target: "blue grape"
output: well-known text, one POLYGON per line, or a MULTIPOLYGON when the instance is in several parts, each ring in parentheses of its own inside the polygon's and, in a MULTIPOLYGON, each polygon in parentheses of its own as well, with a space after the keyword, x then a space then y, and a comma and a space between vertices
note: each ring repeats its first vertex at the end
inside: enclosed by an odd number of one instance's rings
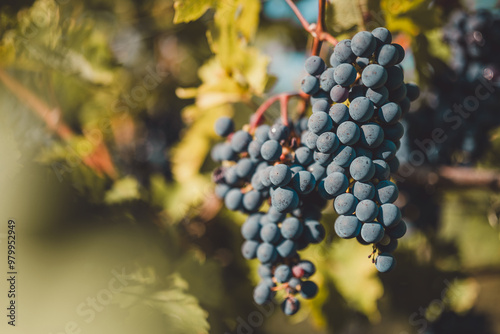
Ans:
POLYGON ((274 224, 266 224, 261 228, 260 233, 260 238, 265 242, 273 244, 279 241, 280 239, 280 230, 278 226, 274 224))
POLYGON ((275 186, 281 187, 286 185, 291 181, 292 175, 290 168, 287 165, 283 164, 278 164, 273 167, 270 171, 269 177, 272 184, 275 186))
POLYGON ((266 216, 271 223, 275 223, 275 224, 284 220, 286 216, 286 214, 281 212, 279 212, 272 206, 271 206, 268 211, 266 215, 266 216))
POLYGON ((263 185, 262 180, 261 178, 262 174, 261 172, 257 172, 255 173, 254 173, 251 179, 251 185, 253 188, 254 189, 258 191, 262 191, 266 189, 266 186, 263 185))
POLYGON ((374 112, 374 106, 372 101, 365 97, 359 97, 354 99, 351 103, 349 107, 349 114, 352 119, 357 122, 364 122, 370 119, 374 112))
POLYGON ((314 150, 316 147, 316 142, 319 136, 315 133, 311 131, 307 131, 305 135, 304 136, 304 140, 303 142, 305 146, 312 150, 314 150))
POLYGON ((394 173, 393 174, 397 172, 399 168, 400 164, 399 160, 396 156, 395 158, 389 161, 388 164, 390 169, 390 173, 394 173))
POLYGON ((379 64, 385 67, 392 66, 398 63, 399 57, 399 52, 398 50, 395 46, 388 44, 381 46, 377 51, 375 56, 378 63, 379 64))
POLYGON ((223 199, 231 188, 229 185, 225 184, 217 184, 215 187, 215 193, 218 198, 223 199))
POLYGON ((262 144, 268 140, 269 140, 269 134, 270 126, 265 124, 258 126, 255 132, 255 137, 258 142, 262 144))
POLYGON ((260 264, 258 268, 258 273, 261 278, 272 278, 273 274, 272 267, 270 264, 260 264))
POLYGON ((345 87, 352 85, 355 82, 356 78, 357 72, 354 66, 350 64, 340 64, 335 68, 334 73, 334 81, 338 84, 345 87))
POLYGON ((332 121, 328 114, 326 113, 316 112, 318 113, 313 113, 310 117, 308 121, 308 130, 314 133, 319 134, 326 131, 329 131, 332 127, 333 126, 332 121))
POLYGON ((351 40, 347 39, 341 41, 335 46, 334 51, 330 59, 331 65, 335 67, 343 63, 351 63, 356 59, 356 55, 353 52, 351 48, 351 40), (336 62, 340 63, 334 65, 335 61, 336 62))
POLYGON ((321 196, 327 199, 330 199, 335 197, 346 191, 349 185, 349 181, 345 175, 337 172, 334 172, 325 178, 321 180, 318 186, 318 190, 321 196))
POLYGON ((324 227, 318 221, 314 220, 306 220, 304 227, 304 232, 303 232, 306 238, 310 243, 315 244, 320 243, 325 237, 326 233, 324 227))
POLYGON ((385 227, 388 228, 392 228, 399 224, 401 220, 401 212, 399 208, 395 205, 391 203, 387 203, 382 205, 381 204, 377 220, 385 227))
POLYGON ((402 85, 397 88, 394 89, 389 92, 389 99, 394 102, 400 102, 406 98, 407 90, 406 85, 402 85))
POLYGON ((322 58, 317 56, 311 56, 305 60, 305 68, 306 72, 313 76, 321 74, 324 70, 326 65, 322 58))
POLYGON ((274 161, 279 159, 282 153, 282 148, 278 141, 274 140, 269 140, 264 143, 263 144, 261 148, 261 155, 264 160, 269 161, 274 161))
POLYGON ((403 61, 405 56, 405 52, 404 48, 400 45, 396 43, 391 44, 397 49, 399 57, 398 55, 398 58, 397 63, 399 63, 403 61))
POLYGON ((296 291, 299 289, 302 283, 302 282, 299 278, 295 277, 292 277, 288 282, 288 286, 296 291))
POLYGON ((402 111, 399 105, 393 102, 389 102, 380 107, 378 111, 378 116, 381 122, 387 124, 394 124, 398 122, 401 117, 402 113, 402 111))
POLYGON ((363 69, 364 68, 370 64, 370 59, 366 57, 358 57, 356 60, 356 64, 361 68, 363 69))
POLYGON ((303 283, 302 281, 300 293, 303 298, 307 299, 311 299, 315 297, 317 295, 318 291, 318 287, 314 282, 310 281, 304 281, 303 283))
POLYGON ((309 75, 302 79, 301 84, 301 89, 305 94, 312 95, 319 91, 320 85, 319 80, 315 77, 309 75))
POLYGON ((399 239, 401 238, 406 234, 407 230, 407 226, 405 222, 404 221, 400 221, 396 226, 392 228, 388 228, 386 232, 388 236, 392 237, 390 238, 399 239))
POLYGON ((226 137, 227 136, 234 131, 234 123, 232 119, 228 117, 220 117, 215 123, 215 130, 216 134, 222 137, 226 137))
POLYGON ((271 300, 272 296, 272 291, 268 285, 260 283, 262 284, 257 285, 253 293, 253 298, 256 304, 261 305, 271 300))
POLYGON ((379 65, 375 64, 370 64, 363 70, 361 79, 364 85, 369 88, 373 88, 373 89, 382 87, 386 83, 388 76, 388 74, 385 68, 379 65))
POLYGON ((279 143, 282 139, 283 140, 287 139, 290 133, 290 129, 286 126, 282 124, 274 124, 269 130, 268 135, 269 139, 278 141, 279 143))
POLYGON ((313 154, 313 157, 315 161, 315 163, 318 163, 324 166, 328 165, 332 160, 332 155, 329 153, 324 153, 317 151, 316 150, 313 154))
POLYGON ((303 231, 303 225, 298 218, 293 217, 289 217, 284 220, 281 227, 281 235, 286 239, 290 239, 295 240, 300 237, 303 231))
POLYGON ((247 132, 242 130, 238 130, 240 131, 235 132, 231 139, 231 146, 234 151, 239 153, 245 151, 252 140, 252 136, 247 132))
POLYGON ((331 132, 323 132, 318 138, 316 144, 316 146, 319 152, 326 153, 330 153, 334 151, 339 145, 339 141, 335 133, 331 132))
POLYGON ((306 169, 314 176, 315 180, 319 180, 322 179, 326 172, 326 168, 321 165, 322 164, 317 163, 313 163, 306 169))
POLYGON ((236 173, 238 177, 242 178, 246 178, 250 176, 254 171, 256 166, 254 162, 248 158, 242 158, 244 159, 240 159, 236 165, 236 173))
POLYGON ((357 181, 366 182, 370 180, 373 176, 375 172, 375 167, 373 164, 372 160, 367 157, 360 156, 354 159, 350 166, 350 173, 353 179, 357 181))
POLYGON ((395 251, 398 245, 398 241, 397 239, 393 239, 387 236, 386 235, 383 240, 376 245, 379 252, 387 253, 391 253, 395 251), (389 240, 389 242, 383 244, 384 240, 387 237, 389 240))
POLYGON ((260 182, 266 187, 270 187, 272 184, 270 178, 270 173, 273 167, 274 166, 268 166, 260 172, 260 182))
POLYGON ((336 220, 334 225, 334 229, 337 235, 342 238, 347 239, 354 238, 360 234, 362 224, 361 223, 356 216, 346 215, 340 215, 336 220))
POLYGON ((300 194, 307 194, 313 191, 315 187, 316 183, 316 180, 314 176, 311 172, 307 171, 299 171, 293 176, 292 181, 292 185, 295 190, 300 194))
POLYGON ((224 199, 225 205, 228 209, 234 211, 239 210, 242 206, 243 194, 242 194, 240 189, 236 188, 232 188, 234 189, 229 190, 224 199))
POLYGON ((337 104, 332 105, 329 111, 329 114, 332 119, 333 122, 338 125, 348 120, 349 120, 349 109, 346 105, 339 103, 335 103, 337 104))
POLYGON ((307 147, 299 147, 295 152, 295 163, 297 163, 301 165, 306 166, 311 162, 312 162, 313 156, 313 151, 307 147))
MULTIPOLYGON (((377 217, 379 212, 379 208, 377 204, 373 201, 368 199, 364 199, 366 200, 361 200, 358 204, 356 208, 356 217, 362 222, 370 222, 376 219, 377 217)), ((367 241, 369 240, 364 239, 367 241)))
POLYGON ((411 103, 409 98, 408 97, 408 92, 406 97, 401 101, 397 104, 400 106, 401 110, 403 116, 407 114, 410 110, 410 107, 411 103))
POLYGON ((242 199, 243 208, 249 212, 254 212, 258 210, 262 204, 263 200, 262 196, 260 192, 256 190, 251 190, 243 195, 243 201, 242 199))
POLYGON ((315 265, 310 261, 308 260, 302 260, 292 268, 293 275, 296 277, 301 278, 308 278, 312 276, 316 271, 315 265))
POLYGON ((366 222, 368 223, 364 223, 361 229, 360 236, 361 234, 362 239, 368 243, 376 243, 380 241, 384 236, 384 229, 382 225, 380 223, 376 222, 366 222))
POLYGON ((407 83, 409 84, 406 84, 407 92, 407 96, 410 101, 414 101, 419 97, 420 93, 419 87, 415 84, 411 83, 407 83))
POLYGON ((296 254, 297 248, 297 244, 296 242, 289 239, 285 239, 280 242, 276 248, 277 252, 281 257, 286 258, 290 257, 296 254))
POLYGON ((340 173, 345 174, 345 168, 338 165, 337 164, 333 159, 332 162, 327 166, 326 171, 326 175, 329 175, 335 172, 339 172, 340 173))
MULTIPOLYGON (((275 261, 277 259, 278 255, 277 251, 275 246, 269 243, 264 242, 259 245, 257 249, 256 255, 258 259, 261 263, 271 263, 275 261)), ((269 224, 265 226, 273 226, 269 224)))
POLYGON ((346 101, 349 95, 349 88, 337 84, 331 89, 330 94, 330 98, 331 98, 333 102, 340 103, 346 101))
POLYGON ((396 185, 390 181, 386 180, 379 182, 376 186, 376 198, 378 202, 382 204, 389 203, 393 203, 397 198, 399 194, 399 191, 396 185))
POLYGON ((368 98, 375 106, 379 107, 385 104, 386 103, 389 96, 389 92, 387 88, 383 85, 382 87, 374 89, 370 88, 366 91, 366 98, 368 98))
POLYGON ((345 145, 353 145, 357 143, 360 137, 360 129, 357 124, 351 121, 347 121, 342 123, 338 126, 336 134, 341 143, 345 145))
POLYGON ((403 136, 404 132, 404 128, 402 124, 398 122, 392 125, 384 127, 384 133, 385 139, 390 139, 388 140, 394 141, 398 140, 403 136))
POLYGON ((325 92, 330 92, 330 91, 337 83, 334 78, 334 70, 333 68, 329 68, 321 74, 320 79, 320 89, 324 91, 325 92))
POLYGON ((375 50, 377 43, 375 37, 369 32, 361 31, 354 36, 351 41, 351 48, 354 54, 359 57, 369 57, 375 50))
POLYGON ((395 266, 396 265, 396 261, 394 257, 389 253, 382 253, 377 256, 375 260, 375 265, 378 271, 383 273, 391 271, 395 266))
MULTIPOLYGON (((271 289, 277 285, 276 284, 273 280, 272 277, 265 277, 267 278, 263 278, 259 284, 259 285, 262 284, 266 286, 270 289, 271 289)), ((272 292, 271 296, 273 297, 275 294, 276 293, 272 290, 271 290, 272 292)), ((271 265, 267 263, 263 265, 271 265)))
POLYGON ((231 161, 235 160, 236 156, 236 152, 233 149, 230 143, 224 143, 219 147, 218 152, 219 156, 221 161, 231 161))
POLYGON ((293 189, 289 188, 283 188, 279 187, 271 194, 271 200, 272 206, 274 206, 278 212, 290 212, 298 206, 299 202, 299 198, 297 194, 293 189))
POLYGON ((288 297, 282 302, 281 306, 282 310, 285 314, 290 316, 295 314, 296 313, 297 313, 300 308, 300 301, 293 297, 288 297))
POLYGON ((261 227, 260 220, 262 215, 260 214, 254 214, 249 216, 241 228, 241 233, 245 240, 259 240, 260 236, 260 231, 261 227))
POLYGON ((380 180, 380 181, 389 179, 390 173, 390 169, 388 163, 383 160, 378 159, 372 160, 375 167, 375 171, 374 178, 380 180))
POLYGON ((328 111, 330 107, 330 103, 327 101, 323 100, 319 100, 312 105, 312 112, 328 112, 328 111))
POLYGON ((380 45, 384 44, 388 44, 392 42, 392 35, 389 30, 383 27, 377 27, 379 28, 375 28, 372 32, 373 37, 374 36, 377 41, 377 44, 380 45))
POLYGON ((247 150, 252 160, 256 161, 260 160, 261 157, 260 152, 262 144, 259 141, 255 140, 254 140, 250 142, 250 143, 247 150))
POLYGON ((370 123, 361 125, 360 134, 360 141, 362 146, 368 148, 372 149, 378 147, 383 142, 384 136, 384 132, 381 126, 375 123, 370 123))
POLYGON ((355 148, 356 154, 356 156, 363 156, 367 157, 371 159, 373 159, 373 153, 370 149, 360 146, 359 146, 355 148))
POLYGON ((361 201, 364 200, 370 200, 374 198, 375 194, 375 186, 370 182, 364 182, 356 181, 353 186, 352 191, 352 195, 353 193, 354 197, 361 201))
POLYGON ((306 169, 301 165, 297 164, 293 164, 295 165, 290 166, 290 169, 292 173, 292 179, 293 177, 296 173, 297 173, 301 171, 303 171, 306 169))
POLYGON ((358 199, 350 193, 345 193, 336 197, 334 201, 334 208, 338 215, 351 215, 356 209, 356 207, 358 203, 358 199))
POLYGON ((329 101, 329 98, 328 93, 322 90, 319 90, 319 91, 315 93, 310 96, 310 104, 313 105, 317 102, 322 101, 329 101))
POLYGON ((381 144, 375 151, 375 158, 378 159, 382 159, 388 161, 394 158, 396 154, 397 148, 395 144, 391 141, 389 140, 383 140, 381 144))
POLYGON ((390 91, 395 89, 399 87, 403 84, 404 77, 403 70, 398 66, 391 66, 393 67, 389 67, 386 69, 387 75, 387 79, 385 85, 386 88, 390 91))
POLYGON ((259 242, 252 240, 246 240, 242 245, 241 251, 244 258, 249 260, 252 259, 256 258, 257 254, 257 250, 260 244, 259 242))
POLYGON ((353 101, 355 99, 359 97, 364 97, 366 93, 367 89, 365 86, 359 85, 361 86, 354 86, 350 89, 348 97, 349 99, 349 101, 353 101))
POLYGON ((292 273, 291 268, 287 265, 282 264, 282 265, 277 266, 274 273, 274 276, 278 282, 279 283, 283 283, 288 282, 291 277, 292 277, 292 273))
POLYGON ((334 151, 332 163, 342 167, 348 167, 351 163, 356 157, 356 152, 353 147, 344 145, 340 145, 340 146, 335 153, 334 151))

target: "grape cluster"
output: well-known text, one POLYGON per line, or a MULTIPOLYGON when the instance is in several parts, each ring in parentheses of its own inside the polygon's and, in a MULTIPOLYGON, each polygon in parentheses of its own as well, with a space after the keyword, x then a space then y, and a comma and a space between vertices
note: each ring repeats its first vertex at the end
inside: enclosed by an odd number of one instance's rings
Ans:
POLYGON ((373 261, 380 272, 386 272, 394 268, 395 260, 391 254, 406 231, 406 225, 401 219, 401 211, 392 203, 398 198, 398 188, 390 179, 390 174, 396 172, 400 164, 395 155, 404 130, 399 121, 409 108, 410 102, 420 94, 416 85, 403 83, 403 69, 398 65, 404 57, 404 49, 396 44, 391 44, 392 36, 386 28, 377 28, 372 33, 363 31, 355 35, 352 40, 343 40, 335 48, 330 60, 332 66, 328 67, 320 57, 312 56, 306 60, 305 69, 308 74, 301 82, 302 90, 311 97, 312 113, 308 118, 302 117, 295 122, 283 118, 271 126, 265 124, 236 131, 232 119, 225 117, 218 119, 215 125, 216 133, 228 140, 213 147, 212 158, 223 163, 214 173, 215 191, 229 209, 241 211, 250 215, 240 230, 245 240, 242 247, 243 256, 248 259, 257 258, 261 263, 259 270, 261 281, 254 290, 254 302, 261 304, 273 298, 277 290, 285 290, 286 296, 281 308, 288 316, 299 310, 300 303, 296 297, 313 298, 318 292, 318 286, 308 278, 316 271, 311 261, 303 260, 297 252, 324 239, 326 231, 321 223, 321 212, 330 199, 339 216, 334 225, 336 233, 342 238, 356 238, 361 244, 373 244, 373 261), (260 212, 263 202, 271 204, 266 212, 260 212))

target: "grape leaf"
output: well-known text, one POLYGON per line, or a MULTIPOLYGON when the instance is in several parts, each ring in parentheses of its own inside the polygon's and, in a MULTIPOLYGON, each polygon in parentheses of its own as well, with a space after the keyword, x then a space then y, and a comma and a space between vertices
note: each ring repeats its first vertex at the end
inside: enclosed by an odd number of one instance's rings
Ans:
POLYGON ((175 12, 174 23, 183 23, 193 21, 199 19, 209 8, 213 7, 216 2, 215 0, 177 0, 174 4, 175 12))

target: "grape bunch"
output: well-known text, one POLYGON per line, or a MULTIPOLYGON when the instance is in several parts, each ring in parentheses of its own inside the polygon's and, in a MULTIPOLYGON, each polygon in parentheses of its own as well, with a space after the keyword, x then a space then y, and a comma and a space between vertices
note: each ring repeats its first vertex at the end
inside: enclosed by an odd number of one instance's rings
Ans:
POLYGON ((361 31, 352 38, 338 42, 330 59, 331 67, 327 67, 322 58, 313 55, 305 61, 306 76, 301 83, 302 91, 310 96, 313 114, 293 122, 285 117, 271 125, 245 126, 237 132, 231 118, 221 117, 215 124, 215 132, 228 140, 213 147, 212 158, 222 164, 213 173, 216 195, 222 199, 228 209, 243 212, 249 215, 241 230, 245 241, 242 246, 243 256, 247 259, 257 258, 261 263, 259 270, 261 281, 254 290, 254 302, 261 304, 272 299, 278 290, 284 290, 286 295, 281 307, 287 316, 296 313, 301 305, 297 297, 314 298, 318 291, 317 285, 308 278, 316 271, 311 261, 303 260, 297 252, 324 240, 325 230, 321 222, 321 212, 331 199, 338 217, 334 224, 335 232, 342 238, 355 238, 364 245, 373 245, 372 259, 379 272, 387 272, 395 266, 395 260, 391 254, 406 231, 406 225, 401 219, 401 211, 392 203, 398 198, 398 188, 390 179, 390 174, 397 171, 399 164, 396 154, 404 129, 399 121, 419 93, 418 86, 404 83, 402 68, 398 65, 404 57, 403 47, 391 43, 392 37, 386 28, 378 28, 371 32, 361 31), (260 211, 264 203, 269 204, 267 211, 260 211))

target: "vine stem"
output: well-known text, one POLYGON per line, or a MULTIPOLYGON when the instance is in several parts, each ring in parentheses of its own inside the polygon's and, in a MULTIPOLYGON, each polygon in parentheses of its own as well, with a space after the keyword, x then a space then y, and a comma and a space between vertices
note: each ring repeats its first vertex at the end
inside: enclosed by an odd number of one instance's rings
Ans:
POLYGON ((289 93, 282 93, 269 98, 261 104, 254 114, 252 120, 250 124, 249 132, 253 133, 262 120, 264 113, 269 109, 271 105, 278 101, 280 102, 280 111, 282 120, 284 125, 288 126, 289 122, 288 121, 288 102, 291 97, 299 97, 304 98, 303 94, 289 93))

